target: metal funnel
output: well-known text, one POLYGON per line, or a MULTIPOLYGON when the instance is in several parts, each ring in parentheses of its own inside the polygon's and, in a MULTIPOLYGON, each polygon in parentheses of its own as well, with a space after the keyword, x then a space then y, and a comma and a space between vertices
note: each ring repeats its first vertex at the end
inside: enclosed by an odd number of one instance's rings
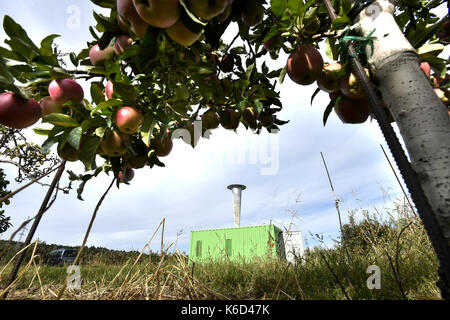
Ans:
POLYGON ((243 190, 247 189, 245 185, 236 184, 232 184, 227 187, 228 189, 232 191, 233 208, 234 212, 234 217, 235 227, 240 227, 241 207, 241 200, 242 190, 243 190))

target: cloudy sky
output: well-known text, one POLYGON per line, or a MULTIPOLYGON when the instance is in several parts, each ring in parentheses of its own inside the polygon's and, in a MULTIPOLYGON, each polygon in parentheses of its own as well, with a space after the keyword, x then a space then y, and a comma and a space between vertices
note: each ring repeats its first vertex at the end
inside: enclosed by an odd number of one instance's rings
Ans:
MULTIPOLYGON (((327 93, 319 93, 311 107, 309 99, 317 86, 298 86, 287 77, 279 88, 284 108, 279 117, 290 122, 277 134, 254 135, 242 126, 235 132, 221 128, 214 131, 210 139, 202 139, 195 150, 180 140, 175 141, 172 153, 164 161, 166 168, 139 169, 131 183, 111 190, 99 211, 87 244, 122 250, 141 250, 164 218, 165 220, 164 242, 166 246, 174 243, 174 248, 188 253, 190 230, 233 227, 232 194, 226 187, 234 183, 245 184, 248 188, 243 192, 241 226, 249 226, 273 223, 280 227, 301 230, 305 242, 311 246, 316 243, 310 234, 321 234, 329 244, 331 238, 337 238, 339 226, 332 193, 320 153, 324 154, 340 204, 345 223, 349 210, 376 209, 380 211, 391 205, 391 201, 403 195, 380 146, 388 149, 375 121, 368 121, 361 125, 343 125, 333 112, 325 128, 322 124, 323 111, 329 101, 327 93)), ((7 14, 21 24, 36 43, 49 34, 61 34, 56 42, 64 52, 79 51, 92 38, 87 28, 95 23, 91 13, 94 7, 89 1, 45 0, 16 0, 12 2, 1 0, 0 9, 1 16, 7 14)), ((97 202, 106 189, 112 178, 103 174, 94 181, 88 182, 83 196, 85 201, 77 200, 75 189, 68 195, 60 193, 55 203, 42 219, 34 237, 46 242, 80 246, 97 202)), ((13 227, 0 237, 6 240, 25 218, 35 216, 47 190, 44 186, 34 185, 13 198, 5 213, 12 217, 13 227)), ((287 57, 282 55, 277 61, 267 61, 271 66, 279 68, 285 64, 287 57)), ((66 168, 77 173, 83 173, 82 165, 70 163, 66 168)), ((27 137, 38 144, 44 140, 28 129, 27 137)), ((13 167, 1 164, 12 181, 16 171, 13 167)), ((160 246, 161 232, 150 245, 155 252, 160 246)), ((64 174, 62 184, 67 184, 67 174, 64 174)), ((0 30, 1 43, 6 35, 0 30)), ((226 36, 230 38, 235 33, 231 30, 226 36)), ((10 190, 19 187, 12 182, 10 190)))

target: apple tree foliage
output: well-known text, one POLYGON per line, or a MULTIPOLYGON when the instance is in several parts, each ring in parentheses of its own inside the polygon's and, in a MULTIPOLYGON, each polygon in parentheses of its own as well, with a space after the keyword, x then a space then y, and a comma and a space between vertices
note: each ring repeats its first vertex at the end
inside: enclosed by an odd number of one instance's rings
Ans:
MULTIPOLYGON (((280 0, 228 1, 232 9, 228 16, 219 15, 206 20, 200 18, 190 11, 189 1, 179 0, 184 23, 192 32, 201 33, 199 40, 188 46, 181 45, 168 36, 167 30, 150 26, 139 36, 119 25, 116 0, 91 0, 95 5, 111 10, 107 16, 94 12, 97 25, 89 27, 93 39, 79 52, 69 54, 71 66, 67 65, 54 43, 58 35, 52 33, 37 45, 29 38, 25 30, 8 15, 3 18, 3 29, 9 37, 0 48, 0 92, 14 92, 26 98, 34 97, 37 101, 47 96, 49 83, 54 79, 67 78, 89 80, 91 99, 67 102, 61 112, 44 115, 41 122, 51 124, 52 128, 34 128, 35 133, 48 136, 42 147, 44 154, 56 144, 59 152, 66 147, 77 151, 73 159, 80 160, 88 173, 79 175, 70 173, 71 180, 81 180, 79 198, 85 182, 103 171, 113 171, 115 176, 132 163, 140 163, 135 168, 146 166, 165 166, 155 151, 155 145, 166 130, 187 129, 208 110, 216 111, 224 128, 231 121, 229 109, 237 110, 239 118, 249 106, 260 116, 253 122, 240 117, 241 125, 258 134, 264 129, 273 132, 287 122, 276 117, 282 106, 277 86, 285 79, 287 69, 271 70, 262 59, 277 59, 280 53, 290 54, 300 46, 318 47, 319 43, 324 42, 329 63, 339 61, 343 67, 338 76, 344 76, 350 72, 346 51, 345 37, 353 37, 360 45, 360 59, 364 62, 364 46, 370 45, 370 38, 361 38, 352 33, 349 12, 352 4, 346 0, 331 1, 339 17, 332 22, 322 2, 318 0, 280 0), (127 135, 124 141, 127 153, 116 157, 103 154, 101 142, 114 130, 118 131, 113 118, 120 107, 131 106, 143 114, 143 122, 138 133, 127 135), (110 50, 116 39, 125 33, 131 36, 133 41, 124 51, 94 65, 89 58, 90 49, 97 44, 101 50, 110 50), (264 18, 251 27, 246 20, 248 2, 256 6, 264 5, 264 18), (225 43, 222 35, 232 23, 238 26, 238 32, 233 40, 225 43), (106 80, 113 82, 114 94, 109 98, 105 97, 106 80), (232 65, 225 68, 218 62, 226 56, 232 57, 232 65), (270 118, 270 122, 263 121, 263 115, 270 118), (265 44, 271 41, 270 50, 265 44)), ((445 79, 448 61, 438 56, 449 39, 442 27, 449 19, 436 16, 430 10, 446 2, 442 0, 403 0, 398 2, 395 17, 398 25, 424 61, 429 63, 434 74, 430 79, 445 79)), ((324 124, 342 95, 338 93, 324 110, 324 124)), ((448 81, 433 81, 447 94, 448 81)))
MULTIPOLYGON (((7 205, 9 204, 9 200, 4 203, 0 203, 0 233, 2 233, 6 231, 11 225, 10 221, 10 217, 6 216, 5 217, 5 212, 2 208, 4 204, 7 205)), ((6 178, 6 176, 4 173, 3 169, 0 169, 0 198, 6 196, 9 192, 7 189, 9 182, 6 178)))
MULTIPOLYGON (((0 155, 1 153, 0 163, 14 165, 17 169, 17 174, 14 179, 17 183, 21 183, 27 180, 31 180, 39 177, 50 171, 56 165, 60 163, 60 159, 54 156, 49 152, 43 154, 41 146, 31 142, 26 138, 21 130, 9 128, 0 124, 0 155)), ((10 183, 3 169, 0 169, 0 198, 4 197, 11 192, 5 189, 10 183)), ((4 210, 0 210, 0 232, 4 232, 7 228, 11 226, 9 222, 10 217, 5 216, 4 210)), ((0 209, 4 205, 10 204, 10 199, 0 203, 0 209)), ((66 187, 65 192, 68 192, 66 187)))

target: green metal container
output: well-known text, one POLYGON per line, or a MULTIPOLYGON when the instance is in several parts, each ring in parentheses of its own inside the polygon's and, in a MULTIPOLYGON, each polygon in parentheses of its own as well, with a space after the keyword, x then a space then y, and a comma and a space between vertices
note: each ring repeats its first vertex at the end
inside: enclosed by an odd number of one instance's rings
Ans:
POLYGON ((285 258, 283 232, 277 226, 271 225, 254 226, 246 227, 191 231, 189 256, 190 260, 198 262, 201 261, 227 259, 234 261, 249 261, 255 257, 264 258, 285 258))

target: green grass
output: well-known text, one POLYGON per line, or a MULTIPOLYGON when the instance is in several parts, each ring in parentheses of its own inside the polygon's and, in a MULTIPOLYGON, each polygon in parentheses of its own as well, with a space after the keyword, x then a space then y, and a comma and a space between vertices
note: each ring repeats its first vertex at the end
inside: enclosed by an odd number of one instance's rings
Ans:
MULTIPOLYGON (((336 239, 333 248, 318 246, 306 251, 305 255, 292 264, 274 259, 260 259, 249 262, 211 261, 199 263, 189 262, 187 257, 180 253, 173 254, 149 261, 147 256, 139 260, 129 258, 127 263, 110 264, 91 262, 81 266, 82 285, 80 290, 66 290, 63 298, 68 299, 327 299, 440 299, 440 294, 436 286, 438 262, 420 220, 405 206, 398 205, 382 214, 369 215, 366 211, 363 219, 357 223, 351 214, 350 223, 344 226, 345 243, 336 239), (367 280, 371 274, 367 274, 367 268, 371 265, 379 266, 381 273, 381 289, 371 289, 367 288, 367 280)), ((16 284, 9 298, 53 299, 59 291, 67 276, 65 267, 31 265, 16 284), (40 283, 36 270, 39 266, 40 283)), ((10 267, 0 273, 0 281, 4 281, 7 277, 10 267)))

